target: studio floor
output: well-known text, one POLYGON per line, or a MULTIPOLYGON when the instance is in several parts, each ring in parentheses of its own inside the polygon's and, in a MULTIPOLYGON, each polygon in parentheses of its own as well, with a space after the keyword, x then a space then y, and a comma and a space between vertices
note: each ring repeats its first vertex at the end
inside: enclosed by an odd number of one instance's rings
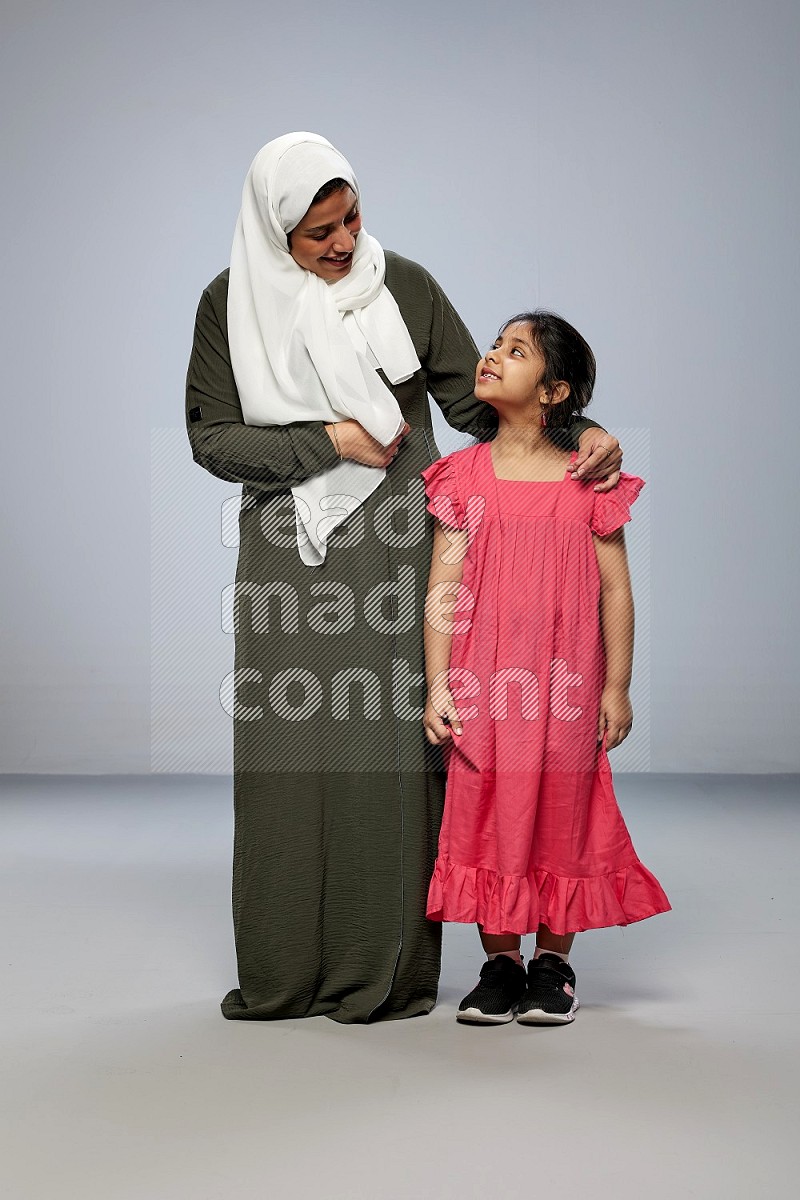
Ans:
POLYGON ((375 1200, 553 1196, 624 1200, 777 1200, 796 1190, 800 970, 797 860, 800 780, 786 776, 620 776, 614 782, 638 854, 667 890, 674 911, 635 925, 578 935, 572 954, 581 1006, 573 1026, 469 1028, 455 1022, 456 1004, 475 983, 482 956, 473 928, 447 926, 439 1005, 429 1017, 367 1026, 341 1026, 324 1018, 270 1023, 226 1022, 218 1001, 236 983, 230 918, 231 786, 225 777, 4 777, 0 807, 5 981, 2 1038, 5 1146, 0 1157, 0 1190, 10 1200, 375 1200))

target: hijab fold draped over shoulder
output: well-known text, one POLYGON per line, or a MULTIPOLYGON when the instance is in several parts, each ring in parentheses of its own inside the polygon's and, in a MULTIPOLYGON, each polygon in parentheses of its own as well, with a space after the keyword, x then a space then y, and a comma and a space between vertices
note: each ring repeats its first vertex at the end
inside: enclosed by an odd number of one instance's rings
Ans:
MULTIPOLYGON (((393 385, 410 378, 420 366, 409 332, 393 297, 386 287, 383 247, 363 229, 358 233, 350 273, 331 283, 296 264, 288 249, 287 235, 299 224, 320 187, 333 178, 344 178, 360 201, 358 182, 347 160, 325 139, 312 133, 294 133, 275 139, 258 152, 247 174, 232 248, 228 294, 228 326, 231 361, 246 425, 284 424, 304 420, 334 421, 355 418, 384 447, 401 431, 404 421, 397 401, 374 369, 379 366, 393 385)), ((328 536, 380 485, 386 470, 346 460, 292 487, 300 557, 309 567, 324 563, 328 536)))

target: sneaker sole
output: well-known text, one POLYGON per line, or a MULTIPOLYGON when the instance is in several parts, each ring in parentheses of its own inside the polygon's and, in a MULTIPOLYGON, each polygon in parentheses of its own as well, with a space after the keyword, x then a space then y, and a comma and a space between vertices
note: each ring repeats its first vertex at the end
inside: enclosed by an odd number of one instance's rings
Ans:
POLYGON ((517 1022, 523 1024, 539 1025, 571 1023, 574 1019, 575 1011, 580 1007, 579 1000, 575 997, 569 1013, 559 1014, 549 1013, 539 1009, 533 1009, 525 1013, 517 1015, 517 1022))
POLYGON ((456 1016, 457 1020, 461 1022, 475 1024, 498 1024, 511 1022, 514 1018, 514 1011, 513 1009, 503 1014, 487 1014, 476 1008, 470 1008, 457 1011, 456 1016))

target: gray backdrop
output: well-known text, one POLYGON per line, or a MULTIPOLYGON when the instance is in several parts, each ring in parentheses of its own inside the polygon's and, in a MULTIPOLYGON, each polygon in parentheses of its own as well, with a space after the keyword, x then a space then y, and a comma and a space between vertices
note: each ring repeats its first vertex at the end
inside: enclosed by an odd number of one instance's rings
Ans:
MULTIPOLYGON (((352 160, 364 191, 366 227, 388 247, 422 262, 440 280, 482 346, 507 314, 534 303, 556 308, 586 333, 599 359, 599 379, 591 414, 612 430, 634 433, 627 469, 642 472, 648 444, 650 646, 637 645, 637 671, 648 671, 651 769, 659 771, 784 772, 800 768, 796 723, 798 683, 795 412, 798 171, 798 5, 790 3, 510 1, 498 7, 455 0, 383 4, 151 3, 14 1, 3 6, 5 287, 4 507, 5 629, 2 668, 2 770, 17 772, 148 772, 151 768, 151 581, 158 594, 160 526, 150 569, 150 508, 186 531, 184 594, 202 597, 166 653, 198 676, 200 691, 174 718, 175 747, 216 700, 217 663, 202 667, 210 633, 220 638, 218 574, 232 577, 236 551, 220 544, 219 507, 235 491, 193 465, 183 436, 183 388, 196 305, 203 286, 227 264, 244 174, 258 147, 279 133, 304 128, 323 133, 352 160), (175 446, 174 479, 161 455, 175 446)), ((151 769, 226 769, 179 753, 151 769)))

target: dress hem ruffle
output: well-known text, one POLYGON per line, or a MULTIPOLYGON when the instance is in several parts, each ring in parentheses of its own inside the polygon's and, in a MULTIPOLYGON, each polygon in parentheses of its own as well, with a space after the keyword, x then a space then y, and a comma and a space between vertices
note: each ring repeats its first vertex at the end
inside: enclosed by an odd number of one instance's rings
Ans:
POLYGON ((591 929, 631 924, 671 910, 669 900, 653 874, 637 859, 625 867, 598 876, 572 877, 557 875, 545 869, 535 868, 530 877, 497 874, 493 869, 456 864, 440 856, 436 862, 428 893, 427 917, 432 920, 460 923, 479 923, 487 934, 512 933, 518 934, 535 933, 542 922, 556 935, 581 932, 591 929))

